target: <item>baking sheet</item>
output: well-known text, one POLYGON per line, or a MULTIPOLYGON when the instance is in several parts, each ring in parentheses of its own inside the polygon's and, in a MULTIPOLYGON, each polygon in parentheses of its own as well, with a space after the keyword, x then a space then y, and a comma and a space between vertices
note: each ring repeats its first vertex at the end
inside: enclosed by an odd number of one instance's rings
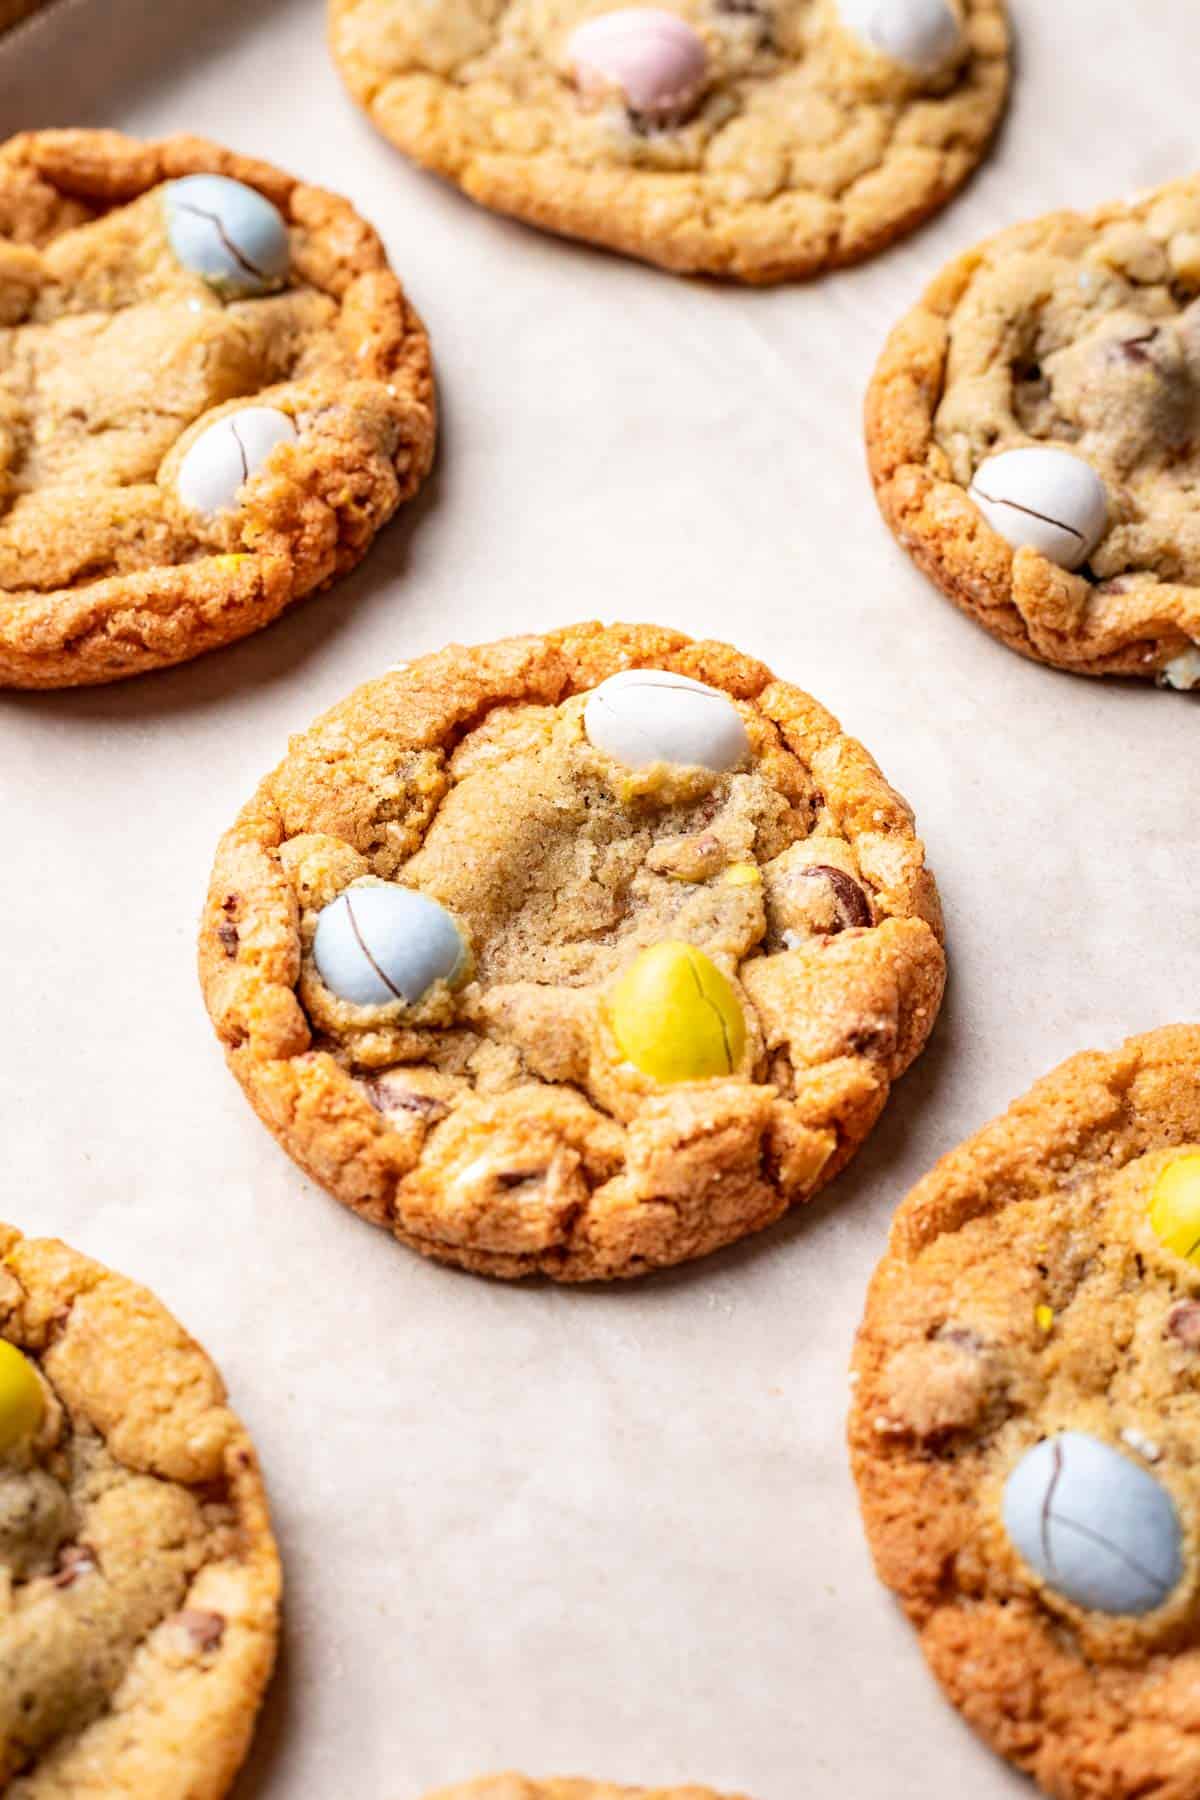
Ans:
POLYGON ((52 1232, 151 1285, 216 1356, 263 1453, 287 1570, 286 1650, 238 1800, 415 1800, 426 1788, 502 1765, 657 1783, 686 1777, 769 1800, 839 1792, 860 1800, 924 1800, 931 1789, 993 1800, 1025 1791, 945 1706, 867 1560, 843 1450, 846 1357, 893 1204, 937 1157, 1070 1051, 1195 1013, 1196 703, 1141 688, 1102 687, 1024 665, 955 613, 913 571, 877 521, 862 469, 860 395, 884 332, 946 258, 993 228, 1056 204, 1091 204, 1192 169, 1200 15, 1175 0, 1020 0, 1017 100, 997 154, 963 198, 915 238, 864 268, 806 287, 751 294, 682 281, 494 219, 405 165, 353 110, 327 61, 318 0, 62 0, 0 48, 0 127, 88 124, 208 134, 348 193, 380 229, 435 338, 445 417, 442 460, 426 492, 350 581, 248 642, 177 671, 98 691, 0 699, 0 853, 5 864, 0 1081, 3 1211, 27 1231, 52 1232), (865 1151, 828 1197, 762 1238, 692 1269, 606 1292, 504 1287, 429 1267, 318 1194, 272 1144, 223 1067, 196 991, 193 933, 215 839, 294 730, 382 666, 438 646, 592 616, 652 619, 736 640, 815 693, 864 739, 917 810, 947 907, 954 977, 940 1029, 865 1151))

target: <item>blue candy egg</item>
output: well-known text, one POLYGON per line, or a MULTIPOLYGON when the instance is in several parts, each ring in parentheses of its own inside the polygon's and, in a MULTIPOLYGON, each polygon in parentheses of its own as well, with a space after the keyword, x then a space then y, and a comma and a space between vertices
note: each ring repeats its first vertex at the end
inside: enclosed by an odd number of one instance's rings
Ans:
POLYGON ((1182 1531, 1173 1499, 1149 1471, 1091 1435, 1067 1430, 1045 1440, 1027 1452, 1008 1477, 1003 1496, 1003 1520, 1010 1538, 1022 1557, 1052 1589, 1080 1608, 1110 1614, 1139 1616, 1164 1604, 1183 1574, 1182 1531))
POLYGON ((393 884, 357 886, 347 890, 320 912, 313 947, 314 961, 323 982, 337 997, 360 1006, 385 1005, 398 1000, 415 1005, 438 979, 455 984, 466 973, 469 961, 466 945, 454 920, 440 904, 417 891, 393 884))
POLYGON ((291 259, 287 226, 280 212, 266 197, 244 183, 219 175, 192 175, 169 183, 163 192, 169 242, 179 262, 226 298, 257 297, 281 286, 286 279, 291 259))

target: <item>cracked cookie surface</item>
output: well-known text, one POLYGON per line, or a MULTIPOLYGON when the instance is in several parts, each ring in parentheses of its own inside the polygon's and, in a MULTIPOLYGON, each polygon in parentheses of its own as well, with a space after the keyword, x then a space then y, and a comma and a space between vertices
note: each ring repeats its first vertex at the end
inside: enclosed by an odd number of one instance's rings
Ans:
POLYGON ((950 197, 982 158, 1003 110, 1008 86, 1008 30, 1002 0, 963 0, 961 53, 948 68, 926 79, 864 47, 844 26, 833 0, 673 0, 670 10, 696 32, 707 72, 703 91, 685 116, 648 119, 611 92, 590 103, 572 82, 571 33, 614 8, 600 0, 451 0, 433 9, 415 0, 331 0, 331 42, 342 76, 381 131, 418 162, 447 177, 484 205, 562 234, 579 237, 678 271, 706 272, 758 283, 808 275, 864 257, 913 227, 950 197))
POLYGON ((416 491, 430 466, 436 429, 429 343, 373 232, 345 200, 194 137, 142 142, 101 131, 50 131, 15 137, 0 148, 0 686, 57 687, 107 681, 183 660, 242 637, 353 567, 398 505, 416 491), (279 279, 262 278, 227 232, 220 245, 236 276, 231 285, 184 265, 167 216, 172 184, 213 174, 277 221, 284 265, 279 279), (247 465, 248 432, 241 433, 241 466, 230 478, 206 433, 228 428, 232 454, 239 454, 238 422, 252 406, 278 425, 282 442, 247 465))
POLYGON ((0 1455, 0 1788, 13 1800, 215 1800, 227 1791, 245 1754, 276 1651, 279 1565, 254 1451, 208 1358, 148 1292, 55 1241, 26 1239, 0 1226, 0 1333, 21 1352, 37 1395, 36 1428, 0 1455))
POLYGON ((576 1778, 554 1778, 535 1780, 512 1773, 489 1777, 439 1790, 427 1796, 425 1800, 747 1800, 746 1796, 720 1796, 709 1789, 694 1786, 647 1789, 626 1787, 576 1778))
POLYGON ((1190 1800, 1200 1789, 1200 1268, 1160 1238, 1151 1213, 1166 1168, 1200 1147, 1200 1026, 1169 1028, 1068 1062, 939 1164, 901 1205, 871 1287, 856 1350, 850 1443, 865 1523, 879 1576, 899 1596, 944 1691, 985 1739, 1060 1800, 1152 1794, 1164 1800, 1190 1800), (1042 1457, 1051 1473, 1038 1514, 1022 1519, 1028 1477, 1042 1457), (1070 1491, 1071 1462, 1081 1449, 1104 1477, 1070 1491), (1118 1517, 1113 1495, 1135 1493, 1136 1531, 1118 1517), (1109 1600, 1149 1576, 1150 1597, 1109 1600))
POLYGON ((1200 685, 1200 523, 1195 500, 1200 474, 1200 180, 1191 178, 1088 215, 1058 213, 1009 230, 951 263, 891 336, 872 383, 866 409, 871 474, 885 519, 910 555, 950 598, 1011 648, 1045 663, 1082 673, 1139 676, 1182 688, 1200 685), (1064 451, 1099 477, 1100 530, 1080 544, 1082 568, 1060 566, 1017 529, 1004 536, 981 513, 968 491, 989 458, 1002 452, 1064 451))
POLYGON ((737 651, 649 626, 585 627, 430 655, 361 688, 294 743, 219 846, 201 932, 200 967, 207 1004, 231 1065, 258 1113, 296 1160, 342 1202, 425 1254, 484 1273, 579 1280, 625 1276, 702 1255, 766 1225, 833 1178, 852 1156, 932 1029, 945 983, 939 907, 910 812, 863 750, 810 698, 737 651), (590 712, 598 685, 637 667, 707 684, 709 706, 729 725, 723 769, 663 762, 631 768, 592 741, 614 730, 611 711, 590 712), (430 965, 406 1000, 360 952, 373 929, 368 909, 402 903, 406 925, 390 952, 407 955, 432 911, 460 934, 465 954, 430 965), (349 956, 365 988, 331 990, 349 956))

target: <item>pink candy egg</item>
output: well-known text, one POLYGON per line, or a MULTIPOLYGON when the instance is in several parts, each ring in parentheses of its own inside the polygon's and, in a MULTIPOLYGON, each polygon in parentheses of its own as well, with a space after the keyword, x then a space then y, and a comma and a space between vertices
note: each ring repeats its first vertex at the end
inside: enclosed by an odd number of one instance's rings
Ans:
POLYGON ((567 55, 583 98, 597 101, 616 88, 632 112, 660 122, 687 111, 698 100, 707 79, 707 52, 701 36, 679 16, 654 7, 630 7, 597 16, 578 27, 568 40, 567 55))

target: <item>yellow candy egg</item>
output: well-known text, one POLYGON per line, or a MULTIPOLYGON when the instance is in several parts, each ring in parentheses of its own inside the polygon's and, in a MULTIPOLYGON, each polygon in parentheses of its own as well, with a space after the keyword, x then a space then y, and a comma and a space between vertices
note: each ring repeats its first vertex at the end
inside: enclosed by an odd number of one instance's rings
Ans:
POLYGON ((708 1079, 730 1074, 741 1059, 745 1043, 745 1024, 739 1002, 729 981, 703 952, 681 941, 657 944, 641 952, 617 982, 609 1000, 609 1018, 622 1055, 646 1076, 663 1083, 708 1079))
POLYGON ((1164 1247, 1200 1267, 1200 1152, 1190 1152, 1174 1159, 1162 1170, 1153 1187, 1149 1210, 1150 1225, 1164 1247))
POLYGON ((7 1453, 34 1436, 41 1423, 44 1411, 44 1400, 40 1382, 30 1361, 10 1342, 0 1339, 0 1454, 7 1453))

